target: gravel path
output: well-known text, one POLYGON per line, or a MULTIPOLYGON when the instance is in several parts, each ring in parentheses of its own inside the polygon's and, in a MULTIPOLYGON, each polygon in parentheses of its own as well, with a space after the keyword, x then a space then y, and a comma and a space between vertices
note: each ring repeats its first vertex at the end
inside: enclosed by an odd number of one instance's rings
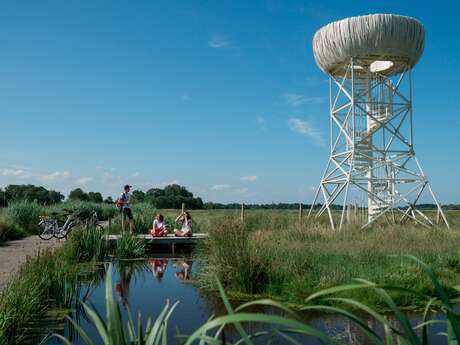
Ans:
POLYGON ((53 239, 48 241, 41 240, 38 236, 31 236, 19 240, 9 241, 1 245, 0 246, 0 290, 1 292, 8 282, 26 260, 28 256, 35 256, 42 249, 59 246, 63 244, 66 241, 53 239))

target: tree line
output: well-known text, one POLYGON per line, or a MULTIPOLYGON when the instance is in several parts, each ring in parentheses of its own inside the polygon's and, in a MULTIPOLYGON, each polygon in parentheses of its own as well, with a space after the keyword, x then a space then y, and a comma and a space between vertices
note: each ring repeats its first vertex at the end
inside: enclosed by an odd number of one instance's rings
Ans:
MULTIPOLYGON (((241 203, 230 203, 226 204, 211 202, 204 202, 200 197, 196 197, 183 186, 177 184, 173 184, 162 188, 152 188, 145 191, 135 190, 132 192, 133 198, 133 202, 147 202, 160 209, 180 209, 184 203, 187 209, 237 209, 241 208, 241 203)), ((45 187, 28 184, 26 185, 9 185, 3 189, 0 188, 0 207, 6 207, 9 203, 22 200, 33 201, 43 205, 50 205, 59 203, 65 200, 65 196, 58 191, 48 190, 45 187)), ((76 188, 69 193, 68 200, 79 201, 85 201, 97 203, 115 203, 111 197, 104 198, 100 192, 85 192, 80 188, 76 188)), ((245 204, 245 209, 298 209, 299 203, 270 203, 268 204, 245 204)), ((422 209, 436 209, 436 204, 419 204, 418 207, 422 209)), ((444 209, 456 210, 460 210, 460 205, 456 204, 443 205, 444 209)), ((309 209, 311 204, 302 204, 302 209, 309 209)), ((340 205, 331 205, 332 208, 341 209, 340 205)), ((315 208, 321 207, 321 204, 316 204, 315 208)))

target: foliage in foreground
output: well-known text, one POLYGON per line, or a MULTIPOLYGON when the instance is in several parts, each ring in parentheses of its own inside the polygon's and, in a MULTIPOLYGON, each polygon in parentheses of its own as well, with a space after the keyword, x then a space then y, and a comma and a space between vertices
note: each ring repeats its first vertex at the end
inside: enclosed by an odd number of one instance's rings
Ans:
MULTIPOLYGON (((430 326, 436 323, 444 324, 447 331, 444 335, 450 345, 457 344, 460 339, 460 314, 454 311, 452 299, 458 294, 451 294, 443 287, 434 271, 423 262, 412 256, 407 256, 402 259, 416 263, 430 280, 434 290, 434 296, 419 295, 426 302, 423 317, 419 324, 412 325, 406 314, 395 302, 389 293, 393 290, 398 290, 408 294, 420 294, 410 289, 381 285, 358 278, 354 283, 337 286, 319 291, 309 296, 306 300, 307 306, 301 309, 305 312, 324 312, 343 317, 355 326, 367 340, 376 345, 406 344, 411 345, 429 345, 428 336, 430 326), (361 290, 363 289, 379 296, 394 316, 395 322, 391 322, 385 315, 356 299, 345 298, 340 295, 345 291, 361 290), (431 320, 429 316, 433 306, 437 306, 445 316, 445 320, 431 320), (374 327, 369 326, 369 318, 376 323, 374 327), (383 332, 375 331, 381 327, 383 332)), ((197 343, 203 344, 254 344, 255 338, 261 338, 268 344, 282 343, 299 345, 304 343, 310 337, 317 338, 325 344, 341 344, 340 340, 307 324, 294 312, 282 304, 268 299, 252 301, 233 309, 219 281, 217 283, 227 314, 210 320, 196 330, 191 336, 184 337, 186 345, 197 343), (276 309, 279 313, 271 314, 249 311, 256 307, 276 309), (256 323, 264 326, 259 330, 251 334, 243 325, 256 323), (228 326, 232 326, 231 334, 226 336, 225 332, 229 332, 228 326)), ((168 344, 168 321, 177 303, 170 307, 168 302, 153 324, 149 318, 144 331, 139 314, 137 328, 128 310, 128 326, 123 324, 119 305, 113 300, 111 267, 106 277, 106 321, 103 320, 96 310, 84 304, 87 314, 97 330, 104 344, 138 345, 168 344)), ((70 320, 80 335, 86 345, 98 343, 97 339, 91 339, 74 321, 70 320)), ((59 335, 54 335, 68 345, 72 345, 71 341, 59 335)))
MULTIPOLYGON (((109 254, 104 237, 104 233, 95 229, 84 230, 76 229, 70 235, 64 246, 54 250, 50 249, 40 252, 38 256, 28 260, 0 294, 0 344, 21 344, 29 334, 24 331, 32 321, 36 320, 43 316, 46 311, 53 308, 69 308, 78 294, 78 287, 86 272, 92 270, 88 263, 101 261, 109 254)), ((119 241, 120 257, 138 257, 144 254, 144 244, 131 236, 126 235, 119 241)))
POLYGON ((58 260, 54 252, 50 250, 46 250, 33 259, 29 259, 0 295, 0 344, 22 343, 25 336, 23 329, 25 325, 43 312, 48 308, 57 307, 63 307, 69 305, 77 292, 77 268, 70 262, 63 260, 58 260))
MULTIPOLYGON (((320 222, 311 222, 299 224, 296 214, 259 212, 255 211, 245 218, 244 224, 236 217, 222 217, 214 220, 206 229, 211 236, 198 250, 197 256, 205 263, 199 277, 200 283, 203 287, 212 287, 216 275, 233 297, 252 295, 256 294, 296 304, 302 304, 305 298, 313 292, 351 281, 354 277, 361 277, 377 283, 411 288, 423 294, 429 294, 434 292, 427 277, 423 276, 420 268, 413 263, 400 259, 388 258, 393 254, 403 255, 408 254, 418 257, 435 269, 440 278, 450 286, 458 285, 458 274, 460 270, 460 232, 457 224, 452 230, 439 228, 427 229, 409 224, 395 226, 381 224, 365 231, 351 225, 340 232, 332 232, 327 225, 320 222)), ((373 305, 386 308, 383 299, 367 290, 349 290, 349 297, 358 297, 373 305)), ((398 303, 405 306, 413 306, 423 302, 418 295, 408 295, 394 291, 393 296, 398 303)))

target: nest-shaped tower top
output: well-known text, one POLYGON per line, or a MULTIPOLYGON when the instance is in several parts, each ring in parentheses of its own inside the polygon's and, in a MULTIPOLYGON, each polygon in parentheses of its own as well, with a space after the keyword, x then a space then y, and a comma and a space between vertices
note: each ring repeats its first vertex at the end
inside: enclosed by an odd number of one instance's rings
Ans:
POLYGON ((373 14, 364 16, 351 17, 328 24, 316 32, 313 39, 313 52, 318 66, 327 74, 334 75, 343 74, 343 67, 349 64, 351 58, 357 58, 369 65, 363 67, 373 72, 378 72, 388 76, 413 67, 417 63, 423 52, 425 34, 423 25, 417 20, 413 18, 399 15, 387 14, 373 14))

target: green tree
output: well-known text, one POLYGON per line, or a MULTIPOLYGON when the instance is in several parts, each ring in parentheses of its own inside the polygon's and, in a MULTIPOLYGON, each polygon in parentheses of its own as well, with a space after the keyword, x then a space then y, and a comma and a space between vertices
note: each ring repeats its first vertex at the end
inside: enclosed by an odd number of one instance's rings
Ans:
POLYGON ((61 193, 52 190, 50 191, 41 186, 36 186, 30 184, 26 185, 8 185, 5 189, 4 193, 5 193, 4 197, 7 202, 26 200, 29 201, 35 201, 38 203, 46 205, 58 203, 62 201, 64 197, 61 193))
POLYGON ((89 191, 88 196, 89 201, 97 203, 101 203, 103 202, 103 198, 101 194, 102 193, 96 192, 90 192, 89 191))
POLYGON ((138 190, 134 190, 132 193, 132 195, 135 203, 136 202, 144 202, 146 199, 146 194, 142 191, 138 190))
POLYGON ((67 197, 71 200, 88 201, 89 201, 89 197, 87 193, 86 193, 80 188, 76 188, 69 193, 69 197, 67 197))

